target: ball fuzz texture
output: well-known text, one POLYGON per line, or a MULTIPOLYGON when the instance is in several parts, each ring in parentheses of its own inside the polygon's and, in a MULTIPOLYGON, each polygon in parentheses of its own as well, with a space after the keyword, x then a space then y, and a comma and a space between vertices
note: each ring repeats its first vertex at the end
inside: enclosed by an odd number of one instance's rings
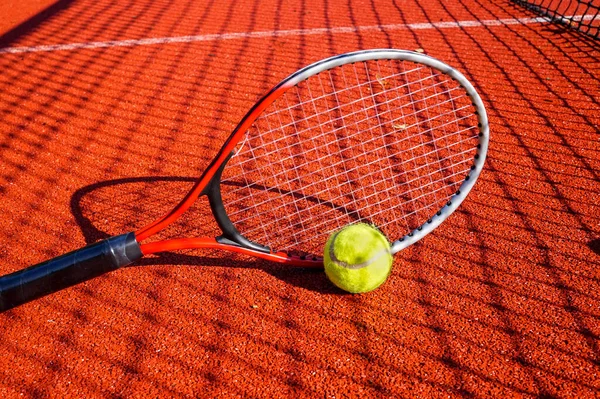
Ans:
POLYGON ((393 261, 390 244, 385 236, 377 229, 369 225, 361 223, 348 226, 334 233, 329 237, 324 250, 324 263, 326 275, 335 285, 343 290, 353 293, 362 293, 372 291, 385 282, 391 271, 393 261))

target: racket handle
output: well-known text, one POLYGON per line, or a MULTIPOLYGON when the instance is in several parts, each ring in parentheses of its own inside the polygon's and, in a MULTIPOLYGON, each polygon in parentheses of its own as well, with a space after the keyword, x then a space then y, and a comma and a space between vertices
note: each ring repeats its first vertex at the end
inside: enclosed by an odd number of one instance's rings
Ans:
POLYGON ((22 304, 93 278, 127 265, 141 258, 143 254, 133 232, 109 238, 55 258, 5 276, 0 277, 0 313, 22 304))

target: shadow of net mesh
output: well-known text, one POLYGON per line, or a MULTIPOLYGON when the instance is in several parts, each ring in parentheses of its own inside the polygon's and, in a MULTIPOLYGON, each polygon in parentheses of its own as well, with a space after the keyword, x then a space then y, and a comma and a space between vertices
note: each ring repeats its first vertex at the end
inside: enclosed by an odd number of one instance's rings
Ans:
POLYGON ((457 191, 472 167, 478 141, 479 128, 475 109, 465 89, 447 75, 423 65, 407 61, 386 60, 355 63, 325 71, 311 77, 288 90, 264 111, 249 129, 223 172, 221 190, 226 211, 235 227, 247 238, 274 250, 297 254, 320 254, 330 233, 350 223, 364 222, 376 225, 391 240, 399 239, 428 221, 457 191))

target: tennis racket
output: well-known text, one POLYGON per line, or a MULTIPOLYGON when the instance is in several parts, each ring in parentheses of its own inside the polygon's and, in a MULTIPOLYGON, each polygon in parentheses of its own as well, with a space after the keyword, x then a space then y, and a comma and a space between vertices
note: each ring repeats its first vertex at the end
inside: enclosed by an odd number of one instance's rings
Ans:
POLYGON ((222 249, 300 267, 321 267, 323 247, 330 233, 351 223, 364 222, 375 225, 392 240, 392 252, 396 253, 427 235, 454 212, 470 191, 481 172, 487 152, 489 133, 486 112, 480 96, 461 73, 440 61, 419 53, 388 49, 378 49, 343 54, 317 62, 300 70, 283 80, 254 105, 241 121, 191 190, 171 212, 137 231, 113 237, 0 278, 0 312, 45 295, 128 265, 151 253, 192 248, 222 249), (197 237, 152 241, 151 237, 178 219, 201 196, 206 196, 220 231, 217 237, 197 237))

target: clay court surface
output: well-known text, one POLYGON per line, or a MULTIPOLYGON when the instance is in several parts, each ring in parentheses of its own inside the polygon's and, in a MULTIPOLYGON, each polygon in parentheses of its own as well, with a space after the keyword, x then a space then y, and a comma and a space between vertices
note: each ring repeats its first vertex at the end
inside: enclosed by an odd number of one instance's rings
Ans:
MULTIPOLYGON (((188 190, 244 114, 265 91, 298 68, 331 55, 367 48, 418 49, 458 68, 478 90, 489 112, 491 139, 487 163, 479 181, 460 209, 434 232, 396 256, 391 277, 379 290, 360 296, 345 294, 331 285, 322 271, 297 269, 222 252, 191 250, 151 256, 132 266, 0 314, 0 398, 190 398, 259 398, 476 397, 584 398, 600 397, 600 42, 546 22, 508 0, 381 0, 105 1, 28 1, 0 4, 0 190, 0 274, 9 273, 112 235, 136 230, 172 208, 188 190)), ((203 199, 178 224, 161 233, 161 237, 219 234, 203 199)))

